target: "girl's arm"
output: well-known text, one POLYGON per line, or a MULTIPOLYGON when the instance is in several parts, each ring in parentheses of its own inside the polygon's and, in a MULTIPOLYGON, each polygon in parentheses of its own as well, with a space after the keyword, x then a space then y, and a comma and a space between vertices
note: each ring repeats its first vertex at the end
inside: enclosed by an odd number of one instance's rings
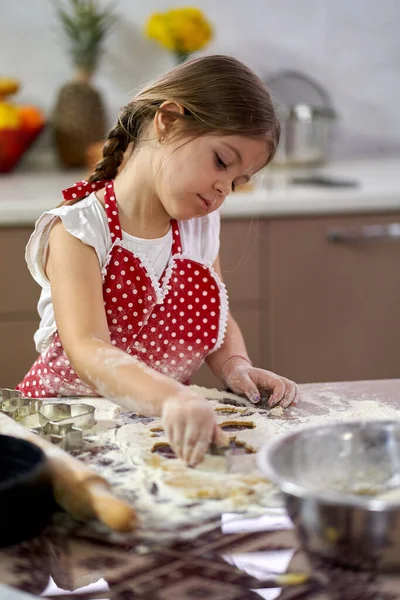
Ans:
POLYGON ((192 465, 201 460, 211 441, 222 443, 226 437, 216 424, 214 412, 207 401, 197 396, 185 386, 168 377, 157 372, 111 344, 103 300, 102 279, 98 259, 93 248, 86 245, 66 231, 60 220, 52 228, 49 238, 49 249, 46 266, 46 274, 50 281, 57 328, 64 349, 78 376, 100 394, 114 400, 129 410, 151 416, 162 416, 170 442, 179 456, 192 465))
MULTIPOLYGON (((214 374, 225 382, 229 389, 239 394, 244 394, 254 403, 260 402, 260 391, 265 390, 271 393, 268 403, 272 406, 280 403, 284 408, 297 401, 297 386, 287 378, 279 376, 269 371, 253 367, 247 352, 243 336, 237 323, 229 312, 224 342, 218 350, 207 357, 206 362, 214 374)), ((214 264, 214 269, 222 281, 222 275, 218 256, 214 264)))
POLYGON ((57 329, 66 353, 79 377, 102 395, 118 398, 118 402, 130 410, 157 416, 161 415, 163 400, 168 396, 179 393, 183 386, 171 379, 154 371, 111 344, 103 300, 102 279, 97 256, 93 248, 84 244, 65 230, 61 222, 57 222, 53 227, 49 237, 49 250, 47 259, 46 272, 50 282, 57 329))

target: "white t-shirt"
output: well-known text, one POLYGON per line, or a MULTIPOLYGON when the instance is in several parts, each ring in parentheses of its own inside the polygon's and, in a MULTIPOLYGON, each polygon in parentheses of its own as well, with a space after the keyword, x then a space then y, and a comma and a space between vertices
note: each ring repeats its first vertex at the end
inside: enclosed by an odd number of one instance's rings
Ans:
MULTIPOLYGON (((41 319, 39 327, 34 336, 35 345, 38 353, 44 353, 49 346, 56 328, 50 283, 45 274, 45 264, 50 230, 57 218, 61 219, 66 230, 86 244, 94 248, 98 258, 101 271, 104 276, 107 258, 112 244, 107 218, 104 208, 94 193, 71 206, 66 205, 45 212, 38 220, 26 248, 26 261, 33 278, 42 288, 38 306, 38 312, 41 319)), ((215 262, 219 251, 220 217, 219 210, 208 215, 179 222, 179 227, 183 253, 191 258, 211 266, 215 262)), ((171 256, 172 238, 171 228, 166 235, 161 238, 151 240, 138 238, 122 231, 122 245, 135 254, 145 255, 149 264, 153 267, 157 278, 161 277, 171 256)))

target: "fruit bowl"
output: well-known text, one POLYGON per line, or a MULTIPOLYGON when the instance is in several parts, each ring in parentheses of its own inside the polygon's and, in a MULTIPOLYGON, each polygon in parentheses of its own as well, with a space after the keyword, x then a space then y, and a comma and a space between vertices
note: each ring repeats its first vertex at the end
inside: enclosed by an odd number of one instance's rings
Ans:
POLYGON ((17 165, 25 153, 37 138, 44 128, 45 124, 41 124, 34 127, 1 129, 0 130, 0 173, 6 173, 12 171, 17 165))

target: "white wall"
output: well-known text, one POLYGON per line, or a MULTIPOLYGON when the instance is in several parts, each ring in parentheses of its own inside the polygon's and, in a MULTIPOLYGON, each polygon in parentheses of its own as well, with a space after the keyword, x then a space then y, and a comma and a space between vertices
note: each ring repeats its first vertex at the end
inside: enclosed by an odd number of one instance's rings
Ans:
MULTIPOLYGON (((396 154, 400 153, 400 115, 398 110, 400 91, 400 0, 198 0, 192 3, 173 0, 117 0, 114 5, 120 19, 106 43, 104 56, 96 77, 96 84, 102 90, 112 122, 121 106, 127 101, 131 91, 147 80, 173 65, 172 57, 142 35, 143 25, 151 12, 175 6, 194 5, 202 8, 215 27, 215 38, 205 52, 231 54, 246 62, 263 78, 281 68, 298 69, 316 78, 327 88, 340 115, 334 153, 339 157, 396 154)), ((24 84, 18 100, 38 104, 49 114, 58 88, 72 76, 72 68, 62 42, 52 0, 0 0, 0 73, 18 77, 24 84)))

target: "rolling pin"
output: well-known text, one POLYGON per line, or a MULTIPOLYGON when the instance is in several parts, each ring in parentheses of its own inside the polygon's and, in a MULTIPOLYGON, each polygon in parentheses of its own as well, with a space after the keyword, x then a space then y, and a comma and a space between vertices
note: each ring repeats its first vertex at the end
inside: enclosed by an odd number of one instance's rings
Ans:
POLYGON ((0 413, 0 434, 7 435, 27 440, 40 448, 45 454, 49 467, 54 496, 58 504, 77 519, 85 520, 90 519, 97 519, 112 529, 119 532, 126 532, 131 531, 135 528, 137 521, 136 513, 130 505, 114 496, 110 490, 110 484, 103 478, 95 473, 80 461, 71 456, 63 450, 45 439, 33 433, 3 413, 0 413))

